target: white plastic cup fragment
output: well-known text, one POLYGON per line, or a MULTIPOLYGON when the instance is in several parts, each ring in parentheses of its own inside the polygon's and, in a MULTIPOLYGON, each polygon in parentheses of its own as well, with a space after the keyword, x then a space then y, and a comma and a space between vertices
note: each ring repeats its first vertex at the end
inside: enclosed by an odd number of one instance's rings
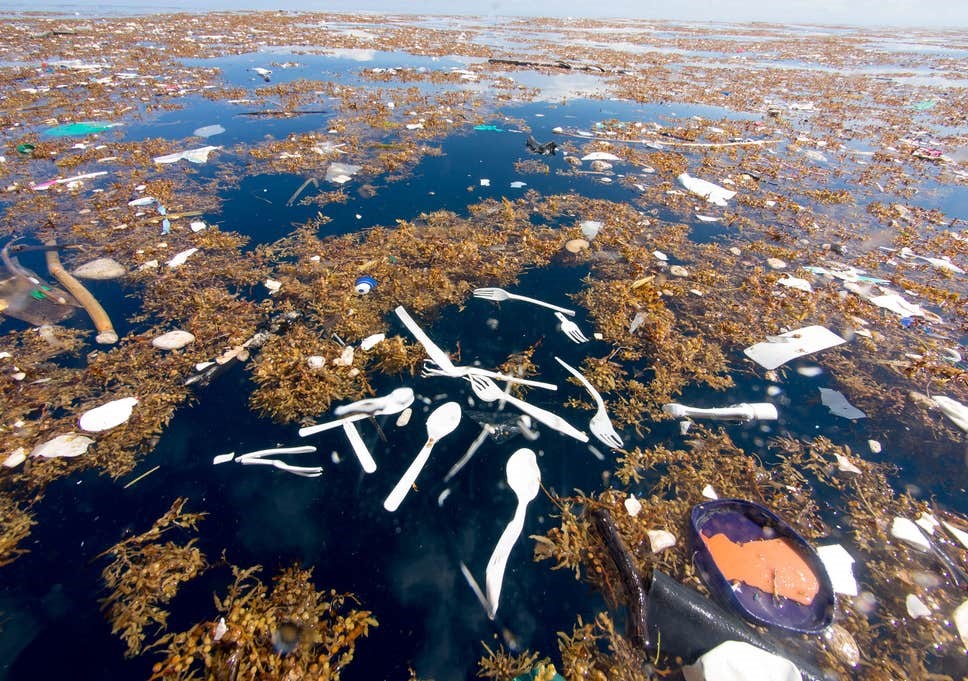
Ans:
POLYGON ((132 414, 134 406, 138 403, 137 398, 127 397, 114 400, 86 412, 79 417, 79 425, 81 429, 90 432, 99 432, 111 429, 126 422, 132 414))

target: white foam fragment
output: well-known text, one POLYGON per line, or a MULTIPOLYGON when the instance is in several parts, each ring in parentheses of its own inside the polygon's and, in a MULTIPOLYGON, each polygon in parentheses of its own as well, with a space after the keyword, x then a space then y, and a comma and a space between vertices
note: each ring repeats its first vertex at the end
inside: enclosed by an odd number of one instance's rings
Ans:
POLYGON ((633 495, 629 495, 629 497, 624 501, 624 505, 629 515, 633 517, 637 516, 642 509, 642 506, 638 499, 633 495))
POLYGON ((929 535, 933 535, 940 524, 936 518, 932 514, 922 513, 918 517, 914 522, 929 535))
POLYGON ((222 148, 221 146, 205 146, 199 148, 177 152, 153 158, 155 163, 160 164, 168 164, 175 163, 181 160, 186 160, 192 163, 199 164, 205 163, 212 151, 218 150, 222 148))
POLYGON ((396 420, 395 425, 398 427, 404 427, 410 422, 413 412, 412 408, 408 407, 400 414, 396 420))
POLYGON ((649 538, 652 553, 656 554, 667 548, 673 547, 676 543, 676 539, 673 534, 665 530, 648 530, 647 534, 649 538))
POLYGON ((7 468, 15 468, 24 462, 27 457, 27 453, 26 449, 22 447, 18 447, 3 460, 2 465, 7 468))
POLYGON ((200 249, 194 247, 182 251, 178 253, 166 262, 169 268, 174 269, 184 264, 188 258, 198 251, 200 249))
POLYGON ((858 586, 853 573, 853 564, 855 560, 841 544, 823 546, 817 546, 816 551, 828 574, 835 592, 841 594, 852 596, 858 596, 858 586))
POLYGON ((727 201, 731 199, 736 195, 735 191, 729 190, 706 180, 690 176, 688 173, 682 173, 677 178, 680 184, 689 191, 705 199, 710 203, 723 207, 727 206, 727 201))
POLYGON ((960 542, 965 549, 968 549, 968 532, 966 532, 946 521, 942 521, 943 526, 960 542))
POLYGON ((837 461, 838 470, 842 472, 847 472, 856 474, 860 474, 863 472, 858 468, 846 457, 838 453, 834 453, 837 461))
POLYGON ((801 328, 776 336, 772 337, 765 342, 758 343, 745 349, 744 354, 764 368, 770 370, 775 369, 793 359, 836 346, 846 342, 846 340, 822 326, 816 325, 801 328))
POLYGON ((968 652, 968 600, 964 600, 955 610, 952 617, 954 621, 963 645, 968 652))
POLYGON ((621 161, 621 158, 613 154, 605 152, 593 152, 586 155, 581 158, 582 161, 621 161))
POLYGON ((915 619, 922 618, 926 618, 931 616, 931 611, 920 598, 913 594, 908 594, 905 601, 907 611, 910 616, 915 619))
POLYGON ((932 396, 933 401, 939 406, 943 413, 963 431, 968 432, 968 407, 954 399, 942 395, 932 396))
POLYGON ((821 403, 828 408, 831 413, 837 416, 848 419, 855 419, 866 418, 866 414, 862 411, 851 404, 843 394, 839 391, 826 388, 819 388, 821 395, 821 403))
POLYGON ((150 343, 155 347, 160 349, 169 350, 180 349, 195 341, 195 336, 192 334, 183 330, 172 330, 153 339, 150 343))
POLYGON ((787 276, 777 282, 779 284, 787 287, 806 292, 812 292, 812 285, 807 280, 800 278, 789 276, 787 276))
POLYGON ((386 336, 382 333, 376 333, 378 334, 373 334, 363 339, 360 344, 360 348, 365 351, 369 351, 378 344, 385 340, 386 336))
POLYGON ((230 453, 218 455, 213 458, 213 465, 217 465, 225 463, 231 461, 235 458, 235 452, 230 452, 230 453))
POLYGON ((99 432, 111 429, 125 422, 130 418, 134 407, 138 402, 137 398, 131 397, 126 397, 110 401, 105 404, 90 410, 81 415, 79 419, 79 427, 83 430, 90 432, 99 432))
POLYGON ((701 493, 703 497, 708 499, 715 500, 719 498, 717 493, 711 485, 707 484, 703 489, 701 493))
POLYGON ((70 458, 78 456, 86 452, 94 440, 77 433, 69 433, 56 437, 33 448, 29 456, 48 458, 70 458))
POLYGON ((892 522, 890 531, 892 536, 905 542, 909 545, 923 552, 930 552, 930 545, 927 539, 915 523, 906 518, 900 517, 895 517, 892 522))

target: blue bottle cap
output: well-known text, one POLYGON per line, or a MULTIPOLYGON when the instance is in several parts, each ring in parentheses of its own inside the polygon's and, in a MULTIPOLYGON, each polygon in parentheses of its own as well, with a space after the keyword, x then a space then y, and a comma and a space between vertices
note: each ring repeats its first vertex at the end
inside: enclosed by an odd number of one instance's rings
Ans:
POLYGON ((377 284, 376 280, 368 276, 360 276, 355 283, 355 288, 358 294, 364 295, 370 292, 377 284))

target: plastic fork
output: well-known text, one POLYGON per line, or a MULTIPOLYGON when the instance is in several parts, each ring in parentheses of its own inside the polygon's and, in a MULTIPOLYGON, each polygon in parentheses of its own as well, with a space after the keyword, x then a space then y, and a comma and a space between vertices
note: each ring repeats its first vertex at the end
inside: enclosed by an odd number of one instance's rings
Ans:
POLYGON ((570 373, 577 378, 591 395, 596 403, 598 409, 589 423, 589 430, 602 442, 613 449, 619 449, 623 448, 623 442, 615 429, 608 416, 604 402, 599 393, 581 373, 556 356, 555 359, 570 373))
POLYGON ((557 390, 557 385, 543 382, 530 380, 475 367, 452 366, 452 369, 436 368, 427 365, 433 360, 425 360, 422 372, 422 377, 443 376, 459 378, 471 375, 481 375, 500 381, 553 390, 557 390))
POLYGON ((575 311, 561 307, 532 298, 510 293, 503 289, 494 287, 477 288, 473 292, 473 296, 483 299, 498 302, 509 300, 517 300, 545 307, 570 316, 575 316, 575 311))
POLYGON ((536 420, 564 434, 583 442, 588 442, 588 436, 572 426, 562 418, 551 412, 530 404, 507 394, 488 377, 472 374, 466 377, 470 383, 473 391, 478 397, 486 402, 493 402, 499 399, 513 405, 536 420))
POLYGON ((559 312, 555 312, 555 316, 559 319, 561 327, 561 331, 571 340, 576 343, 581 343, 588 342, 589 340, 580 329, 576 323, 566 318, 559 312))

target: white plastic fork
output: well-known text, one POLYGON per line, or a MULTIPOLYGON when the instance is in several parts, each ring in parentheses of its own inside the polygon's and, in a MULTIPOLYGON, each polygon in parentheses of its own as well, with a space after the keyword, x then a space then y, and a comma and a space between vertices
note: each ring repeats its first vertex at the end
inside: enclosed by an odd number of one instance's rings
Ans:
POLYGON ((433 360, 426 360, 423 366, 422 377, 441 376, 460 378, 469 375, 482 375, 503 382, 512 383, 552 390, 557 390, 557 385, 513 376, 475 367, 454 366, 450 369, 429 367, 427 362, 433 360))
POLYGON ((562 332, 571 340, 576 343, 582 343, 590 341, 582 332, 576 323, 566 318, 559 312, 555 312, 555 316, 559 320, 562 332))
POLYGON ((615 429, 608 416, 604 402, 600 394, 580 372, 556 356, 555 360, 580 381, 596 402, 597 410, 589 423, 589 429, 601 442, 614 449, 619 449, 623 448, 623 442, 615 429))
POLYGON ((516 398, 506 393, 488 377, 477 375, 470 375, 466 377, 476 395, 481 399, 487 402, 493 402, 499 399, 513 405, 536 420, 564 434, 583 442, 588 442, 588 436, 572 426, 556 414, 516 398))
POLYGON ((530 303, 548 308, 570 316, 575 316, 575 311, 561 307, 532 298, 510 293, 503 289, 494 287, 485 287, 476 289, 472 292, 474 296, 482 299, 498 302, 509 300, 516 300, 530 303))

